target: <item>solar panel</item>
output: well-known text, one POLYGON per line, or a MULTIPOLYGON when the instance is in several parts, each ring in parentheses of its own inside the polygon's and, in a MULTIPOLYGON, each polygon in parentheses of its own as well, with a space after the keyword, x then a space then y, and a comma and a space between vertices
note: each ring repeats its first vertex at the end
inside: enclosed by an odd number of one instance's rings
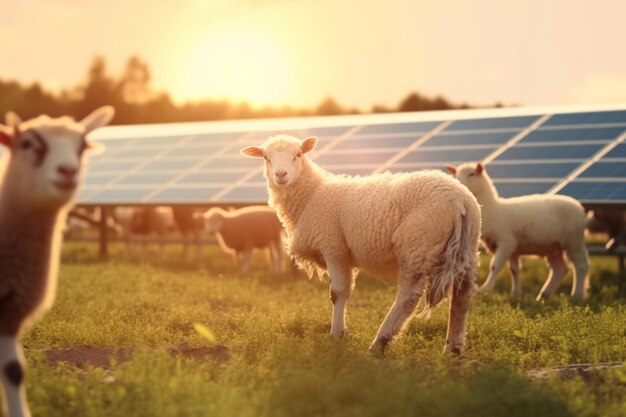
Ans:
POLYGON ((618 202, 626 202, 626 107, 579 109, 558 108, 542 109, 499 109, 282 119, 113 127, 101 129, 94 136, 107 146, 106 152, 91 161, 78 202, 82 204, 255 204, 267 202, 261 160, 242 157, 238 152, 242 147, 259 144, 269 136, 288 134, 300 137, 317 136, 320 142, 310 157, 331 172, 350 175, 365 175, 382 171, 403 172, 424 169, 441 169, 445 164, 484 161, 500 195, 507 197, 536 193, 560 193, 570 195, 592 204, 618 202))

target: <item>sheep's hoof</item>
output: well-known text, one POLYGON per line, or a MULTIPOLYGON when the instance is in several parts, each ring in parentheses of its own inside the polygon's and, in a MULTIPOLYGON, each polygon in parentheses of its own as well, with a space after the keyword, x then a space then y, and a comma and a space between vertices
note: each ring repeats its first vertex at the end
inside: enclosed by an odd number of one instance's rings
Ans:
POLYGON ((389 338, 384 337, 380 339, 373 342, 369 349, 369 351, 373 356, 381 358, 384 357, 384 352, 390 340, 390 338, 389 338))
POLYGON ((460 357, 462 353, 462 349, 459 347, 453 347, 449 345, 446 345, 444 349, 444 355, 450 355, 453 357, 460 357))
POLYGON ((346 333, 346 332, 347 331, 343 330, 339 332, 338 331, 334 332, 331 331, 330 335, 334 338, 338 339, 342 339, 346 333))

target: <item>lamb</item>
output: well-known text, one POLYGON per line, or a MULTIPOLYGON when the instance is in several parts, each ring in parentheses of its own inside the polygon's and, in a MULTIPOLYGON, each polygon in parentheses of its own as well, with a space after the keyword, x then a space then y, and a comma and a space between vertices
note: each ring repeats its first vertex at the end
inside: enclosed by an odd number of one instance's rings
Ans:
POLYGON ((21 417, 30 416, 23 385, 24 371, 24 358, 18 339, 29 323, 51 306, 56 288, 61 236, 70 203, 77 190, 86 151, 96 146, 86 140, 86 136, 95 129, 106 124, 112 119, 114 112, 113 107, 103 107, 96 110, 79 123, 68 117, 54 118, 43 116, 24 122, 13 112, 6 115, 6 126, 0 124, 0 143, 8 149, 4 154, 4 174, 0 192, 0 375, 6 400, 5 409, 10 417, 21 417))
POLYGON ((488 276, 480 290, 491 291, 495 284, 496 278, 507 260, 512 281, 512 297, 518 297, 522 294, 519 280, 520 256, 529 255, 546 256, 550 269, 549 276, 536 298, 538 301, 554 294, 564 276, 569 271, 564 256, 564 252, 574 265, 574 279, 571 296, 582 300, 586 295, 589 284, 587 275, 589 262, 584 237, 587 220, 583 207, 578 201, 566 196, 532 195, 513 198, 500 198, 486 170, 480 163, 475 164, 469 163, 457 167, 447 166, 448 171, 468 187, 476 197, 482 208, 482 223, 481 238, 487 249, 493 255, 488 276))
POLYGON ((445 296, 451 296, 450 310, 445 351, 459 354, 464 345, 466 320, 476 279, 480 225, 480 209, 473 195, 455 179, 441 172, 431 171, 393 174, 387 173, 363 177, 332 175, 307 158, 307 154, 314 149, 318 138, 310 137, 302 141, 286 134, 268 138, 263 145, 244 148, 240 151, 245 156, 265 159, 265 174, 269 196, 269 205, 275 209, 287 232, 288 252, 311 277, 314 269, 330 276, 330 298, 333 305, 331 336, 341 337, 346 330, 345 317, 346 304, 354 288, 356 274, 360 269, 385 278, 397 278, 398 286, 395 300, 370 347, 372 353, 382 355, 390 341, 399 335, 416 308, 422 294, 426 292, 426 304, 422 314, 427 315, 445 296))
POLYGON ((254 248, 267 248, 271 272, 283 272, 283 259, 282 240, 283 228, 274 210, 264 206, 251 206, 229 212, 217 207, 211 208, 204 214, 207 230, 211 233, 215 233, 221 248, 226 252, 234 255, 236 263, 241 273, 248 273, 250 269, 250 263, 251 253, 254 248))

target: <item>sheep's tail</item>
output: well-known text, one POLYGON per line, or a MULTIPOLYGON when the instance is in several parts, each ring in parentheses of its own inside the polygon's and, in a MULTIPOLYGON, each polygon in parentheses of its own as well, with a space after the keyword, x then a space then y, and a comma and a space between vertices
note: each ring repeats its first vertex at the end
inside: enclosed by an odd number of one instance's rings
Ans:
POLYGON ((431 276, 430 285, 426 297, 426 304, 423 311, 418 315, 421 317, 428 317, 433 309, 447 296, 455 289, 460 288, 463 281, 466 277, 471 275, 470 272, 478 267, 478 261, 477 242, 473 235, 476 233, 476 228, 481 226, 472 224, 475 219, 468 218, 469 211, 465 203, 463 204, 458 212, 457 217, 453 231, 447 243, 446 248, 442 256, 442 262, 433 272, 431 276))

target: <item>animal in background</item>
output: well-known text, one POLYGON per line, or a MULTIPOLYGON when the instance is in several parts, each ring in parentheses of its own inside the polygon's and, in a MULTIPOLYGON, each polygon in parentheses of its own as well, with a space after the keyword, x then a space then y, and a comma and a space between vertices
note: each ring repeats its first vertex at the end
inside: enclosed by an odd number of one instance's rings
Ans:
POLYGON ((587 213, 588 220, 587 229, 593 233, 607 233, 609 237, 609 240, 605 246, 607 250, 614 251, 621 244, 626 243, 626 213, 622 211, 594 210, 587 213))
POLYGON ((356 273, 361 269, 379 276, 398 280, 396 299, 370 347, 373 353, 382 355, 389 342, 398 336, 415 310, 422 294, 426 294, 425 315, 448 295, 451 301, 445 350, 458 354, 464 345, 467 316, 475 283, 477 269, 480 226, 480 209, 474 196, 456 180, 441 172, 433 171, 353 177, 330 174, 306 156, 314 149, 318 139, 313 137, 302 140, 291 136, 280 135, 269 138, 260 146, 252 146, 240 150, 247 157, 263 158, 270 204, 287 230, 289 253, 310 276, 316 268, 321 274, 328 272, 330 279, 330 299, 333 305, 332 336, 341 337, 345 330, 345 313, 347 302, 354 288, 356 273))
POLYGON ((0 144, 9 151, 3 154, 4 173, 0 190, 0 378, 2 382, 8 417, 30 417, 24 386, 25 360, 18 339, 28 324, 52 305, 56 290, 62 233, 71 201, 76 194, 88 150, 96 146, 85 138, 93 130, 109 123, 114 113, 113 107, 101 107, 79 122, 69 117, 51 118, 44 115, 24 122, 14 113, 7 113, 5 125, 0 125, 0 144))
POLYGON ((242 209, 227 211, 217 207, 209 209, 204 215, 207 230, 211 233, 215 233, 220 246, 225 252, 233 254, 238 268, 241 273, 248 273, 250 269, 250 262, 253 249, 267 249, 270 272, 284 272, 284 254, 282 242, 283 228, 274 210, 266 206, 251 206, 242 209))
POLYGON ((489 253, 493 255, 488 276, 480 290, 491 291, 494 287, 498 274, 507 262, 512 280, 512 296, 517 297, 521 296, 521 287, 519 279, 520 257, 526 255, 536 255, 546 257, 550 268, 549 276, 538 295, 537 300, 551 296, 555 292, 568 270, 564 255, 574 264, 574 281, 572 287, 571 296, 580 299, 585 298, 589 284, 588 270, 589 262, 585 241, 585 231, 587 220, 583 207, 579 202, 567 196, 538 194, 512 198, 501 198, 485 168, 479 163, 467 163, 456 167, 448 166, 447 170, 463 183, 476 197, 481 207, 482 221, 481 238, 489 253))

